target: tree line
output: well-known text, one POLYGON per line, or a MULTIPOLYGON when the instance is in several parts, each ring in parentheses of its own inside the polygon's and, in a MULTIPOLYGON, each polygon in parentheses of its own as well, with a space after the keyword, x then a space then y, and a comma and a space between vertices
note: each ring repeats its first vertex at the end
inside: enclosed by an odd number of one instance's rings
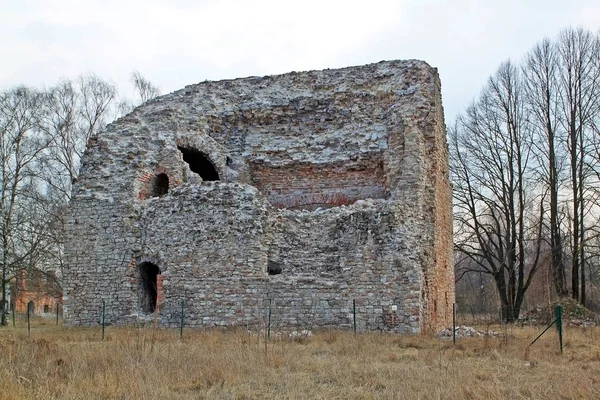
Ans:
POLYGON ((600 268, 599 236, 600 152, 600 35, 581 28, 567 28, 554 39, 543 39, 530 50, 521 62, 505 61, 487 81, 480 93, 448 129, 449 149, 454 201, 455 249, 457 280, 479 277, 482 289, 486 276, 493 283, 500 305, 500 315, 505 322, 513 322, 518 318, 528 289, 539 270, 546 269, 550 272, 551 290, 553 298, 571 297, 582 304, 594 306, 588 298, 588 292, 594 288, 587 278, 595 278, 600 268))
MULTIPOLYGON (((46 271, 61 271, 65 210, 71 195, 71 189, 79 171, 80 161, 89 139, 111 121, 131 111, 135 105, 159 95, 159 89, 135 70, 131 75, 131 81, 138 98, 134 101, 120 97, 117 89, 113 84, 94 75, 81 76, 75 79, 64 79, 52 87, 41 89, 19 86, 0 91, 0 293, 0 324, 6 325, 8 308, 7 298, 9 283, 17 279, 18 272, 39 269, 46 271)), ((55 274, 47 274, 48 278, 53 278, 55 274)))

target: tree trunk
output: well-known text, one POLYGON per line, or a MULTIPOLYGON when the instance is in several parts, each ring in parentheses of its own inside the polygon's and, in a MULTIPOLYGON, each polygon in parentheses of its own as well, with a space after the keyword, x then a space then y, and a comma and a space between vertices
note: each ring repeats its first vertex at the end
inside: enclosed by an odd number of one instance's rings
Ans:
POLYGON ((579 185, 578 172, 577 168, 578 164, 578 160, 577 153, 578 143, 575 124, 575 118, 574 111, 571 111, 570 118, 569 130, 571 173, 571 186, 573 198, 572 211, 573 209, 572 232, 573 241, 572 254, 572 271, 571 282, 572 298, 579 302, 579 251, 578 249, 580 244, 579 241, 580 226, 579 215, 579 185))
POLYGON ((518 288, 511 288, 507 287, 506 281, 502 273, 494 275, 495 282, 498 291, 501 305, 501 320, 505 323, 512 323, 518 320, 522 303, 524 297, 520 290, 515 297, 513 302, 511 298, 508 294, 511 290, 516 292, 518 288))
POLYGON ((0 318, 0 326, 7 326, 7 297, 6 295, 7 289, 6 270, 4 262, 2 268, 2 276, 0 282, 2 286, 2 298, 0 304, 2 304, 2 308, 0 318))
POLYGON ((549 122, 550 118, 549 111, 546 117, 548 122, 546 128, 548 137, 549 163, 550 209, 551 263, 551 267, 554 286, 556 292, 559 297, 563 297, 568 295, 563 257, 562 240, 559 224, 558 215, 558 183, 556 158, 554 133, 553 129, 549 122))

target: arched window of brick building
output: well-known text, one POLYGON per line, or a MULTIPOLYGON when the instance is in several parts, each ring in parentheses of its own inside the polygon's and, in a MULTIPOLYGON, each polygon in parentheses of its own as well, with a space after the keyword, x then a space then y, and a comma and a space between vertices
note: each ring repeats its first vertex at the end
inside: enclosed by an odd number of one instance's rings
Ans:
POLYGON ((138 270, 139 276, 138 283, 140 302, 140 307, 143 313, 152 313, 156 310, 158 290, 157 289, 157 277, 160 273, 160 269, 155 264, 148 262, 139 263, 138 270))
POLYGON ((168 176, 164 173, 160 173, 155 176, 152 180, 151 197, 159 197, 164 195, 168 193, 169 187, 169 180, 168 176))
POLYGON ((203 181, 218 181, 219 177, 218 173, 214 165, 206 155, 201 152, 197 150, 178 146, 178 149, 182 152, 184 161, 189 165, 191 171, 195 173, 200 175, 203 181))

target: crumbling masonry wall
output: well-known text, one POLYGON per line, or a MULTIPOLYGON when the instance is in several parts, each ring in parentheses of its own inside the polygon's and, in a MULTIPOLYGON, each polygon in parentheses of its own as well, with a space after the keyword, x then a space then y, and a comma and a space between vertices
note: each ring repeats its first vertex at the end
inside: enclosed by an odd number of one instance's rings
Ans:
POLYGON ((261 326, 270 300, 273 322, 283 329, 350 326, 352 300, 359 306, 359 328, 411 333, 430 331, 449 324, 454 296, 454 280, 451 259, 451 196, 439 77, 424 61, 386 61, 359 67, 200 83, 150 101, 110 125, 89 143, 75 187, 67 223, 66 270, 64 274, 64 313, 67 324, 86 325, 98 323, 102 300, 106 302, 108 323, 122 324, 155 319, 165 326, 178 325, 181 300, 185 308, 187 326, 261 326))

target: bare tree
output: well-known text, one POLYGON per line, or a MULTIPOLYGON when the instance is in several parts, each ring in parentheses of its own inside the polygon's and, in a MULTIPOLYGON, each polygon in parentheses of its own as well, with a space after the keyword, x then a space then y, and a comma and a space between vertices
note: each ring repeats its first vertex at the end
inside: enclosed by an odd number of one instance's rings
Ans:
POLYGON ((46 226, 43 222, 34 217, 38 210, 36 200, 41 194, 43 188, 39 179, 39 160, 50 144, 50 137, 37 129, 42 107, 42 94, 37 91, 24 87, 17 88, 0 93, 0 253, 0 259, 2 294, 0 324, 5 325, 7 313, 7 285, 15 271, 26 266, 27 262, 33 259, 44 242, 39 240, 31 240, 35 237, 42 237, 46 226))
POLYGON ((533 136, 525 116, 523 88, 519 71, 511 62, 505 62, 488 82, 478 100, 467 109, 465 116, 459 117, 456 125, 450 129, 450 164, 454 189, 455 249, 462 256, 460 263, 467 260, 464 270, 459 267, 459 273, 475 272, 489 274, 493 277, 500 300, 502 320, 512 322, 518 318, 525 293, 539 265, 543 214, 543 192, 532 171, 533 136))
MULTIPOLYGON (((528 271, 534 272, 539 262, 541 249, 549 249, 549 263, 556 294, 560 297, 569 295, 567 276, 570 271, 572 298, 586 304, 586 271, 593 271, 591 260, 598 260, 597 252, 591 244, 600 232, 598 228, 600 199, 600 153, 599 149, 600 103, 600 35, 581 29, 570 28, 561 32, 556 40, 545 39, 532 48, 521 67, 522 80, 510 64, 503 64, 498 72, 488 83, 478 101, 470 107, 451 132, 452 146, 452 163, 455 175, 455 219, 460 227, 456 242, 457 249, 472 260, 462 265, 473 265, 473 260, 479 259, 481 270, 488 269, 494 276, 503 264, 492 266, 492 258, 499 262, 503 255, 517 256, 514 267, 519 271, 524 261, 528 271), (515 201, 506 201, 506 193, 514 193, 515 201), (499 215, 510 216, 498 224, 499 215), (507 244, 515 240, 518 245, 515 249, 507 244), (501 191, 495 189, 499 182, 503 182, 501 191), (500 247, 500 235, 507 241, 500 247), (513 182, 522 182, 524 186, 513 186, 513 182)), ((507 304, 500 293, 502 305, 507 304)), ((517 284, 517 292, 522 288, 517 284)))
POLYGON ((586 300, 585 285, 585 260, 586 216, 589 210, 589 203, 586 197, 586 181, 589 174, 587 167, 593 147, 590 141, 590 132, 600 107, 600 66, 598 62, 600 54, 600 39, 582 28, 574 29, 570 28, 561 32, 556 44, 558 66, 557 71, 560 117, 560 122, 566 133, 566 143, 569 154, 571 195, 570 232, 572 260, 571 283, 572 297, 585 305, 586 300))
POLYGON ((131 74, 131 81, 133 84, 135 90, 139 96, 141 103, 143 103, 156 97, 160 95, 160 89, 152 84, 149 80, 142 76, 140 72, 135 69, 131 74))
POLYGON ((44 110, 40 122, 40 127, 52 140, 51 146, 45 171, 47 183, 56 191, 62 193, 66 201, 70 198, 71 186, 78 175, 81 157, 89 140, 112 119, 119 114, 116 87, 93 75, 80 76, 75 81, 65 80, 52 87, 44 93, 44 110))
POLYGON ((550 248, 551 254, 550 263, 555 291, 560 298, 568 295, 565 270, 562 237, 559 215, 559 194, 561 178, 565 155, 560 146, 561 140, 558 117, 558 96, 556 71, 558 67, 556 49, 548 38, 539 43, 528 53, 523 68, 527 112, 531 113, 532 127, 536 135, 540 137, 540 142, 534 141, 535 150, 535 156, 540 159, 538 172, 548 188, 549 198, 549 212, 550 248))

